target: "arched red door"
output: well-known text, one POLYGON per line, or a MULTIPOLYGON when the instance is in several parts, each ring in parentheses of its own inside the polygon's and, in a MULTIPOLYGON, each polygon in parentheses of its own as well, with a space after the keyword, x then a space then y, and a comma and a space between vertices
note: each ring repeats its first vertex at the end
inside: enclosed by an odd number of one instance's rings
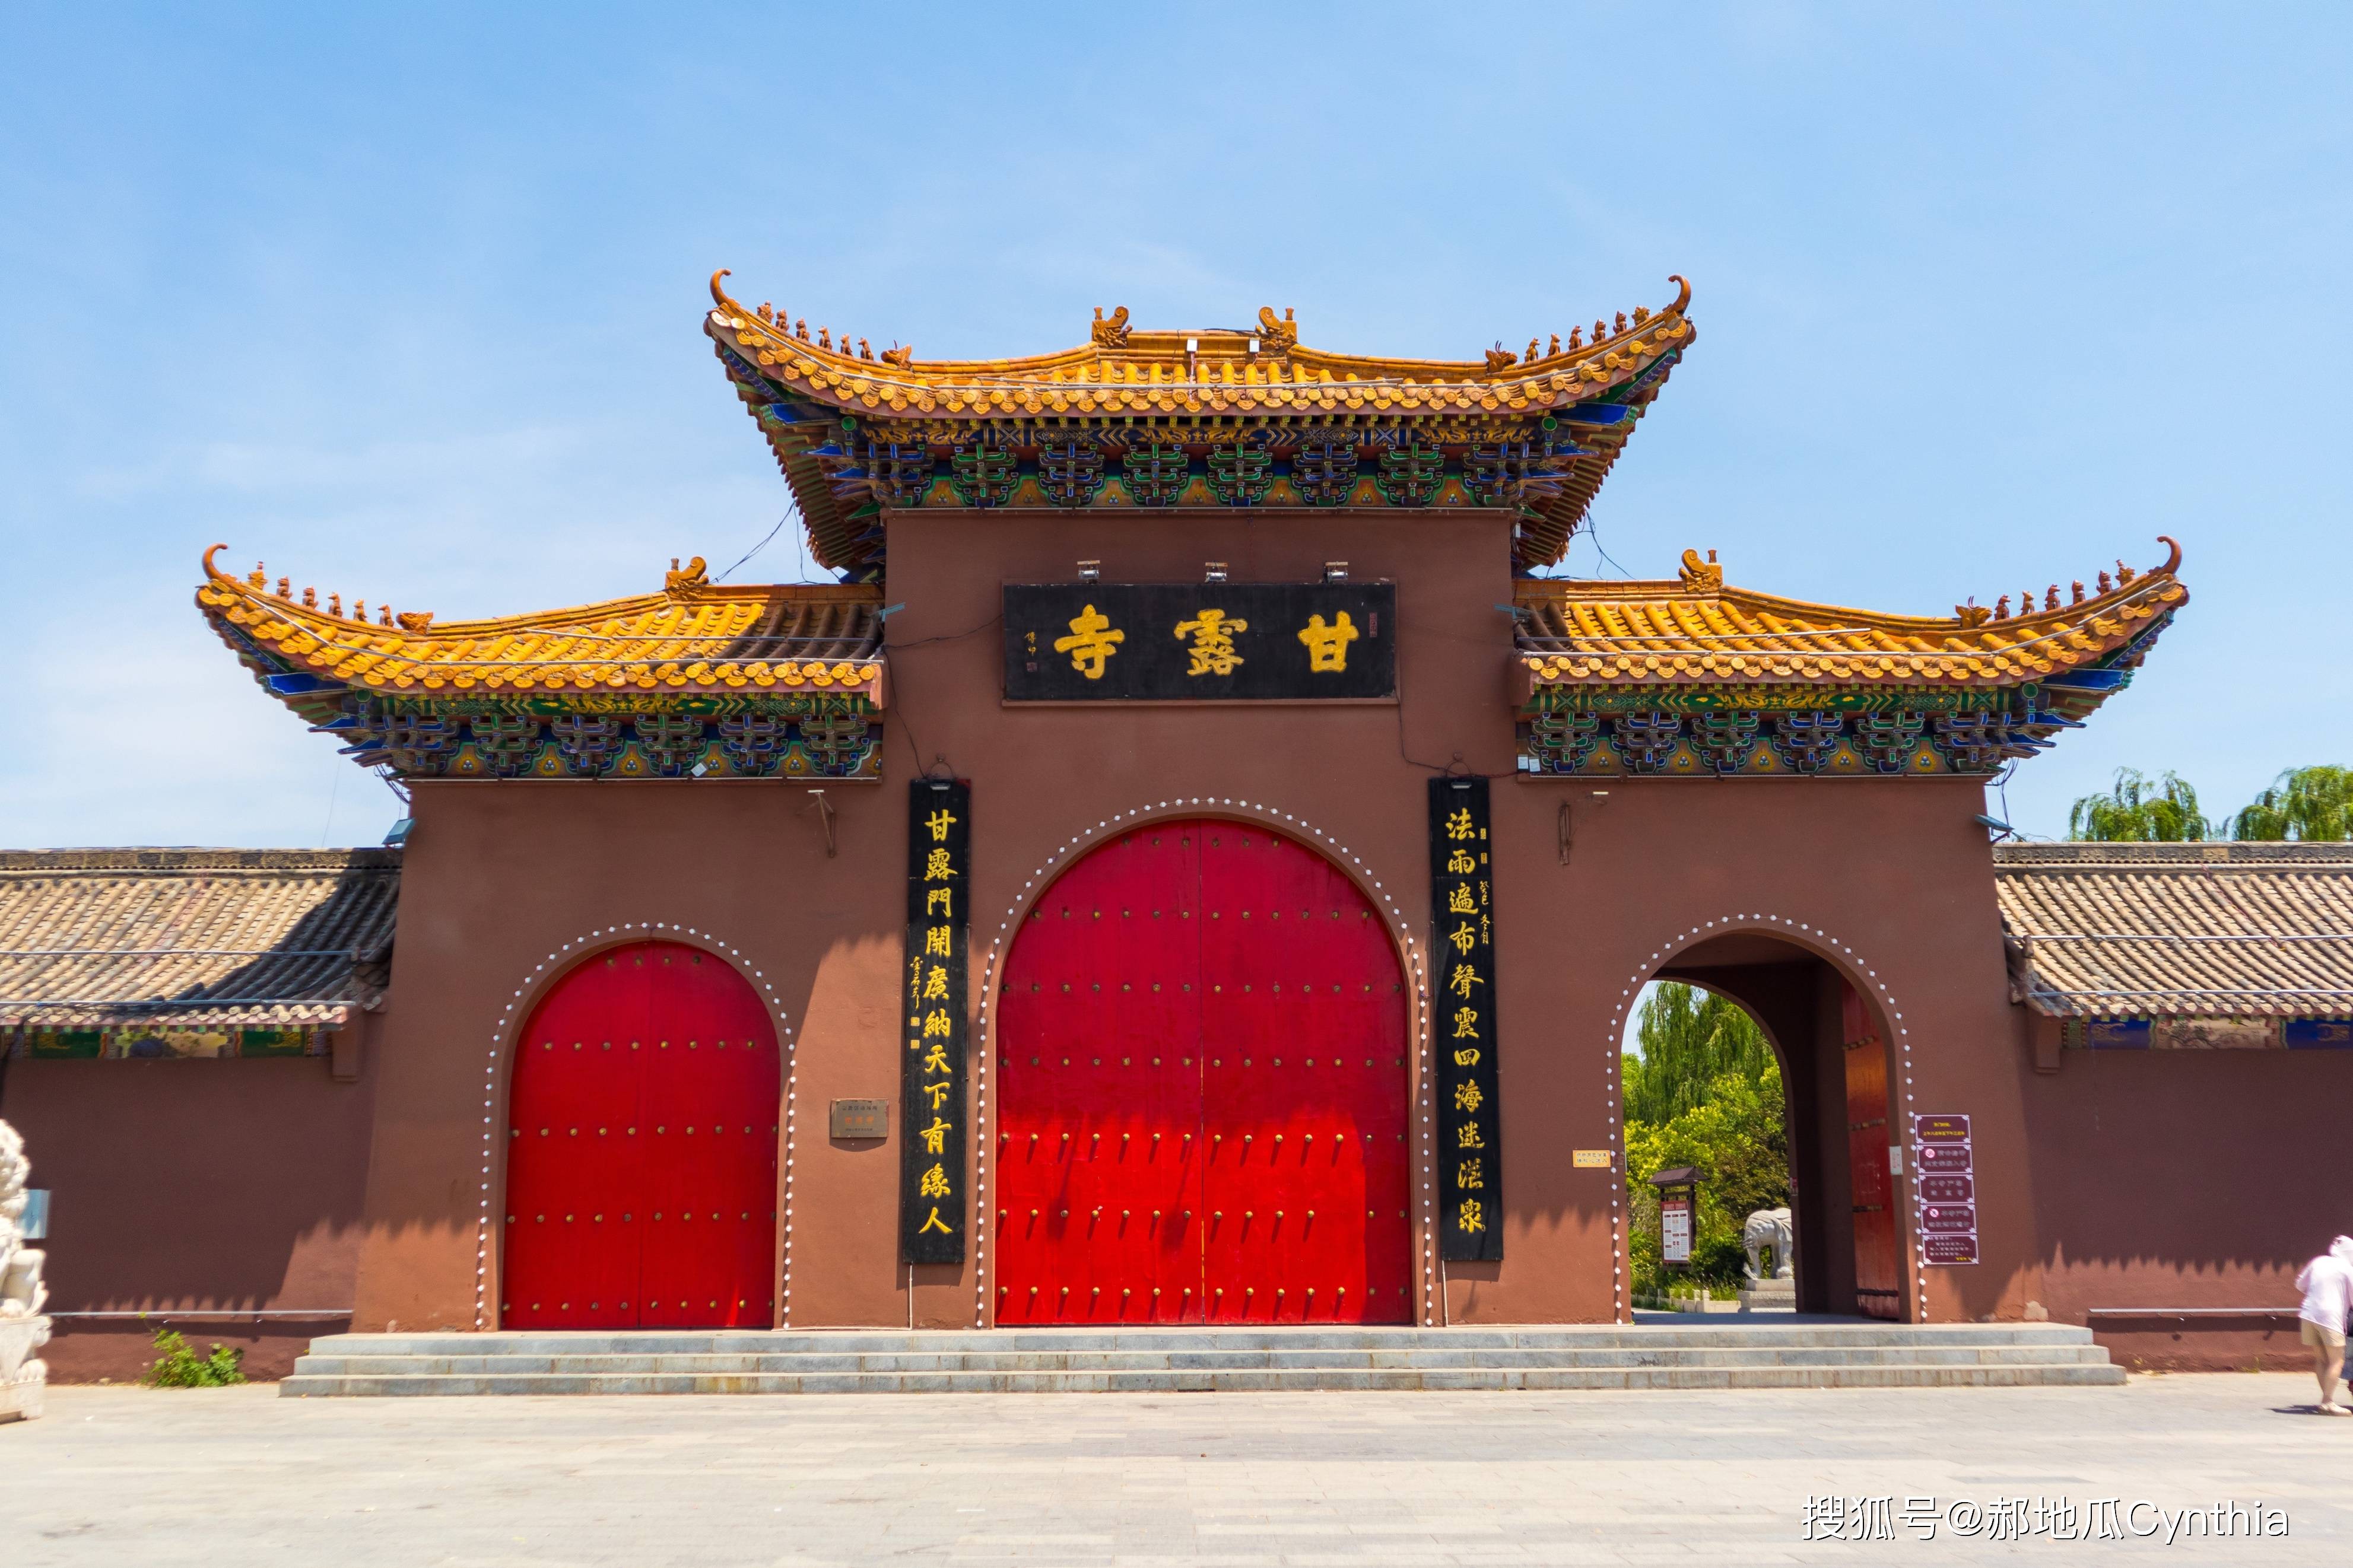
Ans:
POLYGON ((501 1323, 509 1328, 767 1327, 774 1321, 779 1053, 769 1016, 751 985, 721 958, 682 944, 647 941, 582 960, 535 1006, 519 1039, 510 1106, 501 1323))
POLYGON ((1351 882, 1313 848, 1260 826, 1197 818, 1142 826, 1090 853, 1050 886, 1024 923, 1008 961, 997 1044, 1000 1069, 997 1300, 999 1323, 1408 1321, 1411 1317, 1407 1124, 1407 999, 1397 957, 1377 912, 1351 882))

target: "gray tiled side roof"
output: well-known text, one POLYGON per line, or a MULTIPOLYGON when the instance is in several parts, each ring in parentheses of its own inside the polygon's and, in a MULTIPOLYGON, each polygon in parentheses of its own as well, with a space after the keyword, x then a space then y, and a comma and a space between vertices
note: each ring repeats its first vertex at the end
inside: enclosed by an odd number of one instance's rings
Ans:
POLYGON ((2353 1017, 2353 844, 2004 844, 1994 850, 1997 887, 2014 994, 2039 1013, 2071 1017, 2203 1016, 2353 1017))
POLYGON ((263 1026, 337 1024, 378 1003, 388 982, 400 862, 398 850, 81 849, 0 852, 0 1027, 93 1028, 136 1023, 263 1026))

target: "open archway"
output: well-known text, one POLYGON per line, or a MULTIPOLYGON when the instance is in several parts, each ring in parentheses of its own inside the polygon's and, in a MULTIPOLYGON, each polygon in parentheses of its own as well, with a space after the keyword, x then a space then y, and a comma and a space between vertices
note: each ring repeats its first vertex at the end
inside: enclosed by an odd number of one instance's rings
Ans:
POLYGON ((1051 884, 1026 917, 1006 963, 997 1046, 1000 1072, 997 1313, 999 1323, 1391 1322, 1411 1321, 1407 1121, 1409 1000, 1395 945, 1371 902, 1335 866, 1301 841, 1255 823, 1197 818, 1145 822, 1094 848, 1051 884))
POLYGON ((1890 1040, 1878 1009, 1840 968, 1806 946, 1768 931, 1736 931, 1705 939, 1671 956, 1650 978, 1692 985, 1733 1002, 1758 1026, 1779 1065, 1795 1247, 1796 1305, 1798 1311, 1903 1321, 1910 1317, 1899 1193, 1896 1074, 1892 1070, 1890 1040))
POLYGON ((510 1095, 501 1287, 501 1324, 510 1328, 767 1327, 775 1321, 777 1144, 781 1067, 773 1021, 750 984, 718 955, 681 942, 633 942, 580 960, 539 998, 517 1039, 510 1095))

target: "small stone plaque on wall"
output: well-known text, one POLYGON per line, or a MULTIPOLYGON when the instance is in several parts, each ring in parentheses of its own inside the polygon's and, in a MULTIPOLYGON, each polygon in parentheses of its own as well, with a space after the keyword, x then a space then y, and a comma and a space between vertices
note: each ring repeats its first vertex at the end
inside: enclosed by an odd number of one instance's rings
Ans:
POLYGON ((829 1110, 829 1136, 835 1139, 854 1140, 881 1140, 888 1137, 888 1100, 876 1099, 832 1100, 829 1110))

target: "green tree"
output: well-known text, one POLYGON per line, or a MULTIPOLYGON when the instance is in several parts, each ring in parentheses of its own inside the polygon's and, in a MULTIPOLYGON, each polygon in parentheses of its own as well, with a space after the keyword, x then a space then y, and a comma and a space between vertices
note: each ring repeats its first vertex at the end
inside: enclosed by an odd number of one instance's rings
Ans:
POLYGON ((1636 1036, 1639 1052, 1623 1058, 1625 1118, 1630 1122, 1664 1123, 1704 1102, 1716 1079, 1730 1074, 1754 1085, 1778 1070, 1775 1056, 1761 1029, 1745 1010, 1725 997, 1682 984, 1663 983, 1644 998, 1637 1013, 1636 1036))
POLYGON ((1790 1203, 1784 1089, 1778 1058, 1756 1021, 1734 1002, 1687 985, 1669 983, 1658 986, 1637 1012, 1637 1052, 1623 1057, 1625 1148, 1630 1205, 1630 1250, 1637 1291, 1653 1290, 1660 1276, 1657 1194, 1649 1178, 1661 1169, 1690 1164, 1700 1172, 1692 1274, 1713 1283, 1729 1283, 1739 1276, 1741 1230, 1748 1213, 1790 1203))
POLYGON ((2353 837, 2353 769, 2330 764, 2289 769, 2229 822, 2231 837, 2252 841, 2335 841, 2353 837))
POLYGON ((1736 1280, 1746 1258, 1739 1243, 1746 1217, 1757 1210, 1786 1206, 1791 1203, 1782 1079, 1769 1058, 1761 1078, 1726 1072, 1706 1085, 1699 1104, 1662 1123, 1628 1120, 1625 1127, 1627 1166, 1631 1214, 1630 1236, 1637 1290, 1654 1289, 1659 1271, 1657 1191, 1649 1181, 1659 1170, 1685 1165, 1696 1167, 1698 1196, 1694 1226, 1693 1275, 1715 1284, 1736 1280))
POLYGON ((2202 839, 2210 837, 2210 823, 2201 813, 2194 788, 2169 770, 2152 782, 2135 769, 2120 768, 2110 791, 2078 798, 2071 807, 2068 835, 2070 840, 2116 842, 2179 842, 2202 839))

